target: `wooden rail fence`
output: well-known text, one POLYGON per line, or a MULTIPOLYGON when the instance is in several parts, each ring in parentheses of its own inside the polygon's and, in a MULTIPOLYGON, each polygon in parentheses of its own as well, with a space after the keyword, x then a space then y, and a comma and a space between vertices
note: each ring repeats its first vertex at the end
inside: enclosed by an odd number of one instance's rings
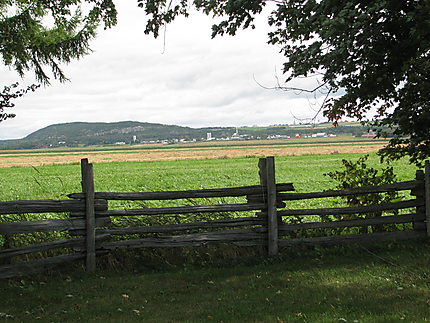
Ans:
POLYGON ((69 194, 67 200, 0 201, 0 215, 32 213, 68 213, 70 218, 0 223, 0 235, 40 232, 63 231, 69 234, 65 239, 0 250, 0 261, 8 260, 8 264, 0 265, 0 279, 36 273, 67 262, 85 259, 87 272, 96 271, 96 256, 117 249, 197 246, 214 243, 231 243, 241 246, 267 246, 268 255, 276 255, 280 247, 299 245, 358 243, 430 237, 430 164, 426 163, 425 172, 418 169, 415 180, 372 187, 305 193, 296 193, 291 183, 276 183, 274 157, 259 159, 260 185, 224 188, 178 191, 144 192, 95 192, 93 168, 86 158, 81 161, 82 192, 69 194), (352 207, 301 209, 286 208, 291 201, 408 190, 414 198, 390 203, 352 207), (233 212, 246 212, 254 211, 254 215, 184 223, 130 227, 114 227, 111 220, 119 217, 138 216, 154 217, 163 215, 210 214, 227 212, 227 218, 233 212), (136 201, 225 198, 226 197, 246 197, 246 203, 199 205, 189 205, 170 207, 123 209, 108 209, 108 200, 123 200, 136 201), (381 215, 383 211, 393 211, 393 215, 335 220, 328 222, 305 221, 307 216, 339 216, 375 213, 381 215), (22 255, 45 252, 61 248, 61 254, 36 260, 18 262, 13 260, 22 255), (342 229, 346 228, 373 228, 372 233, 332 234, 327 229, 342 229), (409 229, 389 232, 377 231, 380 226, 411 223, 409 229), (116 239, 115 236, 139 235, 139 238, 116 239), (315 230, 326 230, 324 234, 317 235, 315 230), (310 237, 296 232, 311 232, 310 237), (409 210, 406 215, 398 212, 403 209, 409 210), (287 221, 292 217, 300 221, 287 221))

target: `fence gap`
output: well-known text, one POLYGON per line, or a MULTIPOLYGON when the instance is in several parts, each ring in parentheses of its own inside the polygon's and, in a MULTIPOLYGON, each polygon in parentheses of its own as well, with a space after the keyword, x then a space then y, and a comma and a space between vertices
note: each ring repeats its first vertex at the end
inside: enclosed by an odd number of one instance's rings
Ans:
POLYGON ((88 163, 88 159, 82 159, 81 162, 82 186, 82 190, 85 195, 85 209, 86 231, 86 272, 94 272, 96 268, 95 240, 95 202, 94 183, 93 164, 88 163))

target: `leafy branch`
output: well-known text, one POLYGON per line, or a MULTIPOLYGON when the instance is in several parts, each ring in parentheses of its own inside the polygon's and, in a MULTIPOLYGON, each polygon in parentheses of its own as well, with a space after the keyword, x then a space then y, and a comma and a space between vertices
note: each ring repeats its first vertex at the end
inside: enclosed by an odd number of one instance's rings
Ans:
POLYGON ((0 94, 0 122, 1 122, 9 118, 14 118, 16 114, 6 112, 5 109, 12 108, 16 105, 12 101, 21 97, 30 91, 33 92, 41 86, 35 84, 31 85, 26 88, 18 88, 19 84, 20 83, 16 82, 8 86, 5 86, 0 94))

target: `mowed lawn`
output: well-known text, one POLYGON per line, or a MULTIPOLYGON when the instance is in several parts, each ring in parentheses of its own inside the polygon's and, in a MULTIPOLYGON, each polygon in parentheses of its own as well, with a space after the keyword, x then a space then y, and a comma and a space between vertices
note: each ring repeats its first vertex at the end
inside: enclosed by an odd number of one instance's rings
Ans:
MULTIPOLYGON (((427 240, 360 246, 301 249, 284 249, 279 257, 269 259, 263 256, 265 250, 250 250, 227 246, 177 249, 161 251, 147 250, 109 255, 99 259, 99 271, 95 274, 86 275, 79 264, 45 275, 0 282, 2 298, 0 305, 0 320, 15 322, 290 322, 424 322, 430 320, 430 244, 427 240), (171 260, 186 259, 185 263, 171 260)), ((248 158, 136 162, 96 163, 94 167, 96 191, 145 191, 211 188, 258 184, 257 157, 248 158)), ((1 200, 52 198, 65 198, 66 194, 80 191, 80 165, 0 168, 1 184, 1 200)), ((337 154, 331 155, 281 156, 276 158, 277 182, 293 182, 298 192, 307 192, 332 188, 334 184, 324 173, 338 169, 342 158, 356 159, 362 154, 337 154)), ((403 161, 394 165, 399 180, 414 179, 416 168, 403 161)), ((377 166, 378 157, 372 154, 369 164, 377 166)))

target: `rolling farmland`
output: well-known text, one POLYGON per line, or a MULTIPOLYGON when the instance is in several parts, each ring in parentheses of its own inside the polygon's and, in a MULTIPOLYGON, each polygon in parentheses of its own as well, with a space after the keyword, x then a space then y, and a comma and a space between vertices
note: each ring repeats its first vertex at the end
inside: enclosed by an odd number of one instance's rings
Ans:
POLYGON ((340 138, 323 138, 318 140, 312 139, 242 141, 194 143, 167 145, 136 145, 62 149, 49 149, 5 151, 0 151, 0 167, 27 166, 35 166, 79 163, 80 159, 85 157, 96 163, 107 162, 134 161, 146 161, 179 160, 225 158, 275 156, 289 156, 323 154, 366 153, 377 152, 386 142, 382 140, 372 140, 338 137, 340 138))

